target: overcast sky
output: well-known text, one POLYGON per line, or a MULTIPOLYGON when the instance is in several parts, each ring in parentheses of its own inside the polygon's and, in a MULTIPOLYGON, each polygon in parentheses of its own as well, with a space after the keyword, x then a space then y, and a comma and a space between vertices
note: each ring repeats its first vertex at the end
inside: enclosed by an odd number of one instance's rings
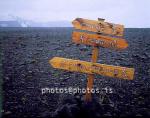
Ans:
POLYGON ((11 15, 20 17, 27 20, 31 20, 41 22, 49 21, 53 21, 66 20, 71 22, 71 21, 77 17, 78 17, 96 20, 98 17, 107 19, 106 20, 106 21, 115 23, 124 24, 126 28, 127 27, 150 27, 150 0, 0 0, 0 20, 12 20, 11 15))

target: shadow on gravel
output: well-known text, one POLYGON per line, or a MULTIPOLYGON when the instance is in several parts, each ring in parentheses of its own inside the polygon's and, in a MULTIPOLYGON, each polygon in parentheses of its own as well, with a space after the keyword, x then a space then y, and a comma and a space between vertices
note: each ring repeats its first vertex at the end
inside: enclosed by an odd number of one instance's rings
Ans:
MULTIPOLYGON (((63 100, 63 101, 52 115, 51 117, 54 118, 95 118, 104 117, 108 117, 113 115, 116 116, 117 111, 115 111, 113 107, 108 103, 105 103, 101 104, 97 101, 99 100, 94 99, 90 102, 86 102, 82 99, 78 97, 74 97, 73 99, 67 99, 63 100)), ((107 101, 102 101, 105 102, 107 101)))

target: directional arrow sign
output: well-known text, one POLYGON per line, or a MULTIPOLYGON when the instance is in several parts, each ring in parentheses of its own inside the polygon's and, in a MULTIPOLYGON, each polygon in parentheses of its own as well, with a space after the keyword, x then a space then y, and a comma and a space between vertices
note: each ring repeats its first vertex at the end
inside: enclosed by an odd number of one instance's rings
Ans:
POLYGON ((76 18, 72 23, 74 25, 75 29, 85 30, 94 32, 107 34, 112 35, 119 36, 123 36, 124 26, 122 25, 110 23, 102 21, 97 21, 84 19, 80 18, 76 18))
POLYGON ((101 35, 94 34, 90 34, 83 32, 73 32, 72 37, 74 43, 80 44, 84 44, 94 46, 99 46, 112 49, 121 50, 127 48, 128 46, 127 42, 123 39, 119 38, 110 37, 101 35))
POLYGON ((67 59, 65 58, 55 57, 48 62, 55 68, 63 69, 65 70, 78 72, 90 74, 100 74, 100 75, 112 77, 117 78, 123 79, 132 80, 134 75, 134 70, 133 68, 129 68, 117 66, 108 65, 104 64, 101 64, 89 62, 77 60, 67 59))

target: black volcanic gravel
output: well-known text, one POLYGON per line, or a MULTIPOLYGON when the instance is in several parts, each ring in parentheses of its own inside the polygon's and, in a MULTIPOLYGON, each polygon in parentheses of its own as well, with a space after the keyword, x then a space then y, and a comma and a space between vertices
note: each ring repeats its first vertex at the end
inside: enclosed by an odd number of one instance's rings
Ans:
POLYGON ((0 45, 2 64, 3 90, 3 108, 2 112, 4 117, 54 117, 59 118, 66 117, 75 118, 82 117, 91 118, 105 116, 145 116, 150 117, 150 29, 125 29, 125 38, 129 44, 129 47, 123 51, 117 51, 101 48, 99 50, 99 58, 98 63, 108 64, 135 68, 135 75, 134 80, 130 81, 96 75, 94 87, 102 88, 108 86, 113 89, 113 94, 105 94, 103 102, 100 102, 100 94, 93 94, 93 101, 89 103, 85 103, 83 100, 83 94, 78 94, 74 95, 70 94, 41 94, 41 88, 50 87, 86 87, 87 78, 86 74, 77 73, 60 70, 52 68, 47 61, 55 56, 59 56, 60 57, 90 61, 92 49, 90 46, 72 44, 71 38, 72 28, 0 28, 0 45))

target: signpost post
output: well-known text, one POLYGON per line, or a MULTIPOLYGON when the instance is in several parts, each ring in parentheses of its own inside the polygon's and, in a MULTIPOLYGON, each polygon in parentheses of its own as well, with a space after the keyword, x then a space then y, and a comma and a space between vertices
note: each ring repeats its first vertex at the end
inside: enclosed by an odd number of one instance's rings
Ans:
MULTIPOLYGON (((72 23, 73 24, 75 29, 95 32, 98 34, 90 34, 86 32, 80 32, 74 31, 72 34, 72 39, 74 43, 81 44, 89 45, 93 47, 92 51, 92 55, 91 62, 82 61, 78 60, 67 59, 65 58, 55 57, 48 62, 55 68, 62 69, 69 71, 72 71, 84 73, 88 74, 87 77, 87 90, 91 90, 93 86, 94 78, 94 74, 99 74, 103 76, 107 76, 117 78, 123 79, 132 80, 134 76, 134 68, 130 68, 118 66, 108 65, 104 64, 100 64, 96 63, 98 59, 98 55, 99 49, 98 47, 109 48, 109 49, 120 50, 126 49, 128 47, 128 43, 123 39, 120 37, 123 36, 124 26, 122 25, 105 22, 104 23, 104 19, 102 19, 98 18, 98 21, 84 19, 80 18, 76 18, 72 23)), ((85 99, 87 101, 91 101, 92 97, 90 92, 86 92, 85 99)))
MULTIPOLYGON (((87 77, 88 82, 87 83, 87 90, 88 88, 90 92, 93 86, 94 78, 94 74, 88 74, 87 77)), ((91 62, 92 61, 94 63, 96 63, 98 58, 98 51, 99 53, 98 47, 94 46, 93 45, 92 56, 91 62)), ((85 99, 87 101, 91 101, 91 97, 92 99, 91 94, 91 93, 86 92, 85 99)))

